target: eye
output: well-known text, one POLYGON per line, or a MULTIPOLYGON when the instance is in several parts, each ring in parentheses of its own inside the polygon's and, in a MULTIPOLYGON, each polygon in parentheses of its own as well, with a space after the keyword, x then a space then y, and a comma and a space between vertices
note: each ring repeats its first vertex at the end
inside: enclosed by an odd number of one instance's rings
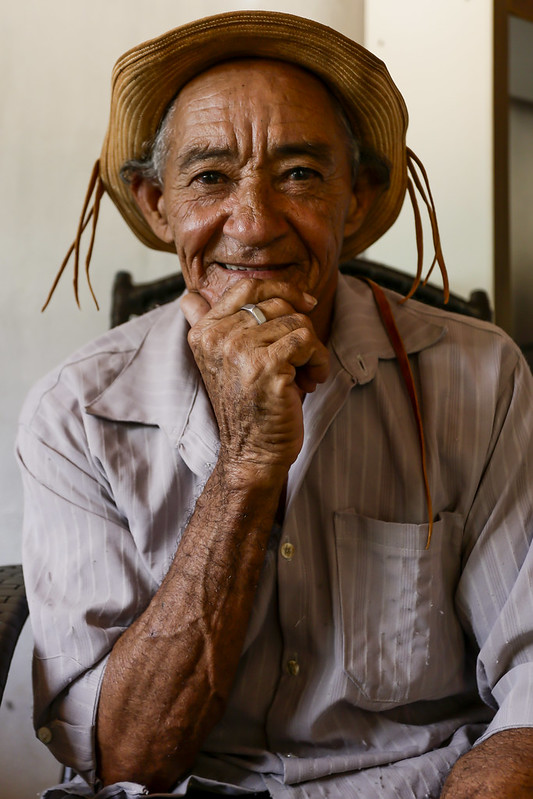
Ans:
POLYGON ((306 181, 321 177, 320 174, 315 170, 311 168, 301 166, 297 166, 292 169, 288 172, 288 177, 293 180, 298 181, 306 181))
POLYGON ((204 185, 219 185, 227 181, 226 175, 215 170, 210 170, 201 173, 197 175, 193 178, 193 182, 198 182, 204 185))

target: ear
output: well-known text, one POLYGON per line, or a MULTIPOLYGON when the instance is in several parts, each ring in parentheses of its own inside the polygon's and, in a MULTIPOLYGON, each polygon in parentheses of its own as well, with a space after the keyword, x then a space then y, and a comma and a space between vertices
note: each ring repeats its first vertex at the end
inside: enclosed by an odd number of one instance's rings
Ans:
POLYGON ((344 236, 347 237, 356 233, 363 223, 367 215, 377 199, 381 196, 386 187, 367 180, 364 174, 360 174, 352 191, 349 207, 345 222, 344 236))
POLYGON ((155 234, 161 239, 167 243, 172 243, 173 239, 172 232, 169 225, 166 210, 165 199, 161 188, 153 183, 145 179, 142 179, 131 184, 130 188, 137 204, 146 220, 155 234))

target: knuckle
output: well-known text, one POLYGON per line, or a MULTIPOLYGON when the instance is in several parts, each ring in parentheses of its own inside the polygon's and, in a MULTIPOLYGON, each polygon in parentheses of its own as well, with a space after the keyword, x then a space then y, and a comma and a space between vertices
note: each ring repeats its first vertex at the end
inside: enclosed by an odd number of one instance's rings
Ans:
POLYGON ((279 297, 275 297, 270 300, 268 304, 269 311, 272 315, 281 317, 284 316, 289 316, 293 314, 294 310, 290 303, 283 299, 279 297))
POLYGON ((287 319, 287 327, 293 341, 302 344, 310 344, 316 342, 316 336, 311 323, 305 315, 295 314, 287 319))
POLYGON ((299 328, 307 330, 311 333, 311 322, 308 316, 302 313, 293 313, 293 317, 297 323, 299 328))
POLYGON ((187 336, 187 340, 190 346, 193 350, 197 348, 201 338, 201 332, 196 325, 189 329, 187 336))
POLYGON ((262 281, 257 278, 249 278, 247 279, 238 281, 228 289, 228 292, 234 293, 238 297, 244 296, 247 297, 250 293, 254 298, 260 289, 262 281))
POLYGON ((289 331, 287 337, 287 341, 291 349, 295 350, 299 349, 306 344, 306 331, 300 328, 289 331))
POLYGON ((224 348, 227 344, 228 339, 216 325, 213 325, 206 329, 202 337, 202 345, 208 353, 213 353, 221 349, 221 347, 224 352, 224 348))
POLYGON ((232 334, 224 339, 221 343, 221 347, 224 357, 227 361, 232 362, 237 359, 239 354, 239 350, 236 345, 235 338, 232 334))
POLYGON ((311 345, 315 343, 315 335, 308 327, 303 327, 298 330, 300 340, 302 344, 307 345, 311 345))
POLYGON ((206 352, 212 352, 220 340, 220 334, 214 325, 207 326, 199 324, 197 324, 190 329, 188 335, 188 342, 194 352, 195 351, 202 350, 206 352))

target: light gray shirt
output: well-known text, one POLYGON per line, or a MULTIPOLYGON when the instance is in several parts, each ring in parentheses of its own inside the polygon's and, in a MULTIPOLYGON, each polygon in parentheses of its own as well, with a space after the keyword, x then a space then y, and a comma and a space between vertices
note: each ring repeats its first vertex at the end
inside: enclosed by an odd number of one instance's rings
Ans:
MULTIPOLYGON (((427 513, 416 426, 394 354, 365 283, 341 276, 330 343, 331 374, 304 403, 305 442, 289 474, 287 510, 282 530, 273 530, 236 678, 225 715, 206 740, 192 770, 193 784, 220 784, 270 792, 277 799, 437 797, 452 763, 478 739, 507 728, 533 725, 533 561, 529 546, 533 532, 533 380, 516 346, 496 327, 411 302, 401 305, 389 294, 410 359, 422 406, 435 522, 430 548, 426 551, 427 513)), ((116 639, 147 606, 168 568, 194 505, 217 459, 218 435, 212 411, 186 340, 187 323, 175 302, 114 330, 80 351, 38 385, 28 398, 21 419, 18 448, 26 495, 24 562, 35 644, 35 723, 40 738, 60 760, 95 782, 95 715, 106 659, 116 639)), ((98 798, 143 796, 143 786, 127 784, 100 790, 98 798)), ((171 794, 184 795, 190 775, 171 794)))

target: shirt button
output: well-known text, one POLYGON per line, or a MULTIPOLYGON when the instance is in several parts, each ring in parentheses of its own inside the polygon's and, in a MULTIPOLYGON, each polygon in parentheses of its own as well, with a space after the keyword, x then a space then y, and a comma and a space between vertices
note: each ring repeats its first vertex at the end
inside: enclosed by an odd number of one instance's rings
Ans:
POLYGON ((39 728, 37 732, 37 736, 43 744, 49 744, 53 738, 51 730, 47 727, 43 726, 43 727, 39 728))
POLYGON ((290 659, 287 664, 287 668, 290 675, 294 676, 298 676, 300 669, 300 667, 296 659, 290 659))
POLYGON ((286 542, 281 547, 281 554, 284 559, 291 560, 293 557, 295 552, 295 548, 293 544, 286 542))

